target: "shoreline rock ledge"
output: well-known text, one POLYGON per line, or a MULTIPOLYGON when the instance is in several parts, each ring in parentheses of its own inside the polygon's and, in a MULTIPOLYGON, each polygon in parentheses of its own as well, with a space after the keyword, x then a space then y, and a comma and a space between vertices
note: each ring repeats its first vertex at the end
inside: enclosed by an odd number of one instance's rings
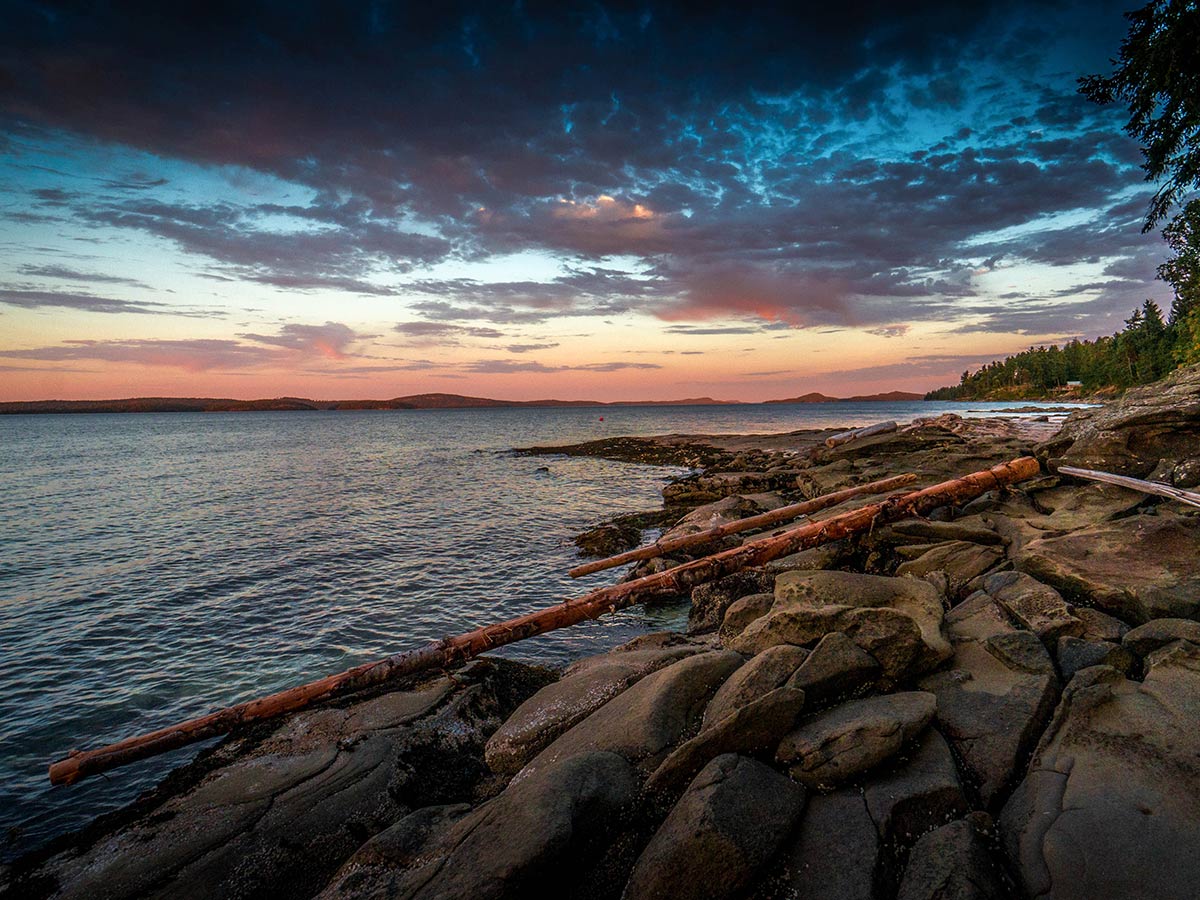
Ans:
MULTIPOLYGON (((1078 416, 1036 450, 1049 468, 1032 482, 744 572, 695 588, 689 632, 650 634, 557 672, 486 657, 457 671, 350 697, 230 736, 132 807, 11 864, 0 876, 4 898, 322 898, 328 900, 550 897, 625 900, 969 900, 1128 898, 1182 900, 1200 895, 1200 516, 1174 502, 1056 475, 1058 459, 1185 483, 1200 457, 1200 367, 1161 386, 1078 416)), ((762 508, 909 471, 930 483, 1027 454, 1042 437, 1007 423, 944 417, 825 451, 816 433, 665 442, 693 455, 702 444, 706 473, 666 492, 675 522, 762 508)))

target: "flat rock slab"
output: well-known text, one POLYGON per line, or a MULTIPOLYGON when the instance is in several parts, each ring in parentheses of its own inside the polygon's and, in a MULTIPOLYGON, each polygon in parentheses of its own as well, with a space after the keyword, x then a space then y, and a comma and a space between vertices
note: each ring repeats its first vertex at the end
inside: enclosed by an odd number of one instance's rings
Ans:
POLYGON ((1145 657, 1162 647, 1177 640, 1184 640, 1200 645, 1200 622, 1185 619, 1165 618, 1151 621, 1127 632, 1121 639, 1122 647, 1139 657, 1145 657))
POLYGON ((919 686, 937 695, 937 718, 940 728, 953 745, 975 781, 984 806, 992 808, 1011 787, 1025 758, 1030 754, 1054 711, 1059 689, 1053 662, 1035 634, 1014 628, 1004 610, 989 594, 978 592, 947 615, 947 630, 955 652, 948 669, 921 678, 919 686))
POLYGON ((881 851, 879 834, 869 813, 860 787, 844 787, 827 794, 810 794, 798 829, 783 850, 781 870, 776 880, 784 886, 782 896, 812 900, 874 900, 874 878, 881 851))
POLYGON ((752 881, 764 863, 774 856, 802 814, 805 791, 767 765, 731 753, 712 760, 688 787, 639 858, 623 894, 624 900, 718 900, 735 896, 752 881))
POLYGON ((795 572, 779 574, 775 583, 775 600, 769 613, 751 622, 741 634, 725 642, 737 651, 752 655, 778 644, 813 645, 830 632, 841 631, 877 660, 886 676, 894 681, 935 667, 951 655, 951 648, 941 632, 943 610, 941 594, 931 584, 917 579, 884 577, 843 572, 795 572))
POLYGON ((701 651, 703 647, 674 638, 663 646, 650 645, 644 649, 620 650, 594 657, 576 664, 564 678, 543 688, 519 707, 488 740, 485 752, 486 761, 493 772, 512 775, 555 739, 640 679, 672 663, 701 651))
POLYGON ((1200 760, 1200 648, 1181 641, 1151 654, 1144 683, 1131 682, 1109 667, 1081 670, 1071 682, 1026 776, 1004 809, 1000 825, 1009 852, 1029 896, 1070 900, 1100 897, 1152 897, 1156 900, 1195 898, 1200 874, 1200 760))
POLYGON ((706 706, 718 688, 745 660, 732 651, 712 651, 687 657, 643 678, 560 736, 518 773, 518 779, 558 761, 590 750, 605 750, 614 752, 638 766, 645 776, 654 771, 676 744, 696 731, 706 706))
POLYGON ((1003 871, 990 852, 987 838, 968 820, 957 820, 922 836, 913 847, 899 889, 897 900, 1008 900, 1012 893, 1004 881, 1003 871))
POLYGON ((1156 618, 1179 618, 1200 619, 1200 567, 1194 563, 1200 556, 1200 526, 1194 518, 1178 516, 1161 511, 1158 515, 1135 515, 1064 534, 1033 539, 1012 554, 1015 567, 1056 588, 1068 601, 1094 606, 1129 623, 1140 624, 1156 618))
POLYGON ((852 701, 820 714, 800 726, 781 741, 776 756, 778 762, 789 767, 793 778, 811 787, 831 787, 870 769, 897 753, 929 724, 936 710, 936 696, 925 692, 906 692, 852 701))
POLYGON ((895 892, 906 851, 925 833, 967 812, 968 805, 959 780, 953 755, 946 741, 935 728, 929 728, 922 734, 913 751, 871 776, 864 785, 864 801, 881 840, 882 849, 875 875, 876 890, 879 896, 892 896, 895 892))
POLYGON ((529 896, 531 891, 567 891, 578 866, 599 855, 598 839, 633 807, 639 782, 630 764, 614 753, 600 752, 580 754, 513 783, 497 797, 428 836, 416 853, 412 847, 400 859, 408 865, 393 873, 380 863, 377 847, 370 850, 371 871, 363 871, 364 859, 352 859, 325 893, 326 900, 362 900, 383 896, 404 900, 456 900, 467 897, 488 900, 529 896))
POLYGON ((1005 559, 1003 548, 958 540, 954 540, 932 545, 918 557, 901 564, 896 571, 899 576, 911 575, 919 577, 935 572, 945 572, 948 577, 952 593, 957 596, 969 582, 993 568, 1005 559))
POLYGON ((480 755, 485 738, 514 707, 545 681, 527 679, 528 667, 504 661, 480 661, 449 677, 410 691, 394 691, 336 707, 317 708, 288 716, 268 737, 246 750, 235 742, 217 748, 197 770, 212 769, 133 820, 85 847, 57 854, 29 875, 58 885, 56 896, 94 900, 99 897, 216 898, 265 895, 310 896, 318 892, 337 869, 364 841, 409 813, 411 805, 444 803, 470 793, 482 772, 480 755), (438 758, 447 769, 440 780, 414 774, 415 763, 438 758))

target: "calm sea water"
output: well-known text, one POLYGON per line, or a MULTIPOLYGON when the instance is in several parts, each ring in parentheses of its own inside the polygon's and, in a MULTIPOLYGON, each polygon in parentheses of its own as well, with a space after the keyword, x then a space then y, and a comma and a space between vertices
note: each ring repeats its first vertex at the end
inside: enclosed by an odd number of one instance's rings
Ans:
MULTIPOLYGON (((617 513, 659 506, 662 485, 676 470, 580 458, 528 458, 506 453, 509 447, 661 433, 774 432, 1023 405, 930 403, 360 412, 0 416, 0 853, 8 858, 125 803, 197 752, 195 746, 68 787, 50 788, 46 765, 69 749, 117 740, 452 634, 548 605, 614 580, 611 572, 572 582, 564 572, 577 561, 571 538, 590 524, 617 513)), ((506 649, 514 658, 560 663, 684 621, 687 610, 636 608, 506 649)))

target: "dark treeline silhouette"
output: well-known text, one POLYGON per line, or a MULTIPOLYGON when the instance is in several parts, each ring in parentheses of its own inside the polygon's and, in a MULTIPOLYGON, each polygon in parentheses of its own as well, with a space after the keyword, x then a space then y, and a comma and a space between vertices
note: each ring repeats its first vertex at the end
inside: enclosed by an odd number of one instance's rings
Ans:
POLYGON ((1174 305, 1171 321, 1166 322, 1156 303, 1148 300, 1125 321, 1125 328, 1112 335, 1090 340, 1073 340, 1062 346, 1036 346, 1003 360, 990 363, 973 373, 964 372, 959 385, 941 388, 926 394, 926 400, 1002 399, 1024 399, 1079 392, 1092 393, 1111 388, 1121 389, 1158 380, 1182 363, 1192 361, 1198 349, 1191 326, 1191 318, 1178 302, 1174 305))

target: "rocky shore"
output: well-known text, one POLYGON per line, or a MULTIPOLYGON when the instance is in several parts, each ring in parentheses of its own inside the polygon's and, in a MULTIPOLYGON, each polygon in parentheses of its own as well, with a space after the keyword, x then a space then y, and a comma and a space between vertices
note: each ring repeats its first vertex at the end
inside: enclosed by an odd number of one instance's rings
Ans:
MULTIPOLYGON (((1044 472, 1033 481, 704 584, 692 591, 687 633, 651 634, 557 672, 490 657, 424 680, 357 695, 230 736, 134 805, 0 872, 3 897, 123 898, 130 897, 512 898, 842 898, 921 900, 960 898, 1195 898, 1200 885, 1200 510, 1125 489, 1059 477, 1058 465, 1070 464, 1192 487, 1200 482, 1200 366, 1099 409, 1073 413, 1064 424, 944 417, 826 449, 823 431, 759 436, 670 436, 525 451, 582 453, 697 468, 664 489, 664 507, 605 522, 580 541, 595 555, 639 544, 647 527, 683 535, 847 486, 911 471, 926 485, 1032 453, 1044 472)), ((642 563, 638 575, 686 560, 676 556, 642 563)), ((739 534, 703 553, 754 538, 739 534)))

